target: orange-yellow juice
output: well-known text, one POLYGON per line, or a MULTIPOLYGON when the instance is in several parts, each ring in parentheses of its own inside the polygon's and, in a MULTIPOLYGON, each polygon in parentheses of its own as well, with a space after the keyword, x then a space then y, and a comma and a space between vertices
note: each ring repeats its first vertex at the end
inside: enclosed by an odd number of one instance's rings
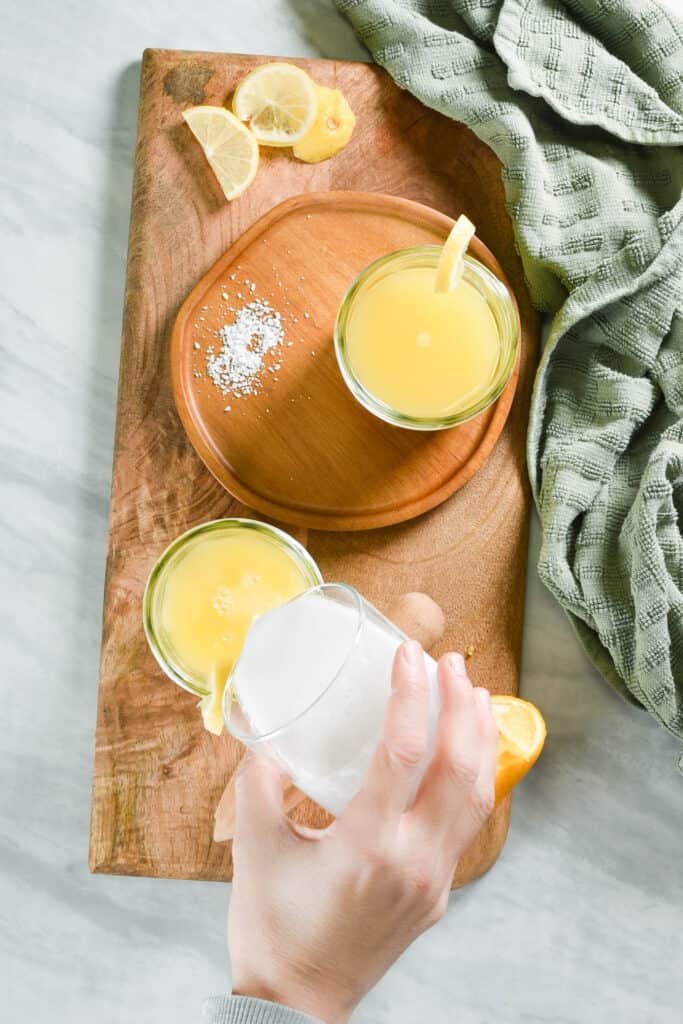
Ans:
POLYGON ((462 278, 451 291, 437 293, 435 289, 435 266, 404 265, 370 277, 358 289, 353 298, 345 328, 346 354, 349 366, 360 383, 370 394, 396 412, 409 417, 435 419, 443 418, 475 405, 489 393, 496 377, 501 347, 498 326, 486 299, 474 285, 462 278))
POLYGON ((159 582, 154 601, 154 634, 165 661, 199 688, 209 691, 223 684, 239 655, 247 632, 256 616, 288 600, 319 581, 319 575, 311 559, 307 562, 277 537, 259 528, 234 527, 225 531, 209 532, 192 540, 170 559, 159 582))

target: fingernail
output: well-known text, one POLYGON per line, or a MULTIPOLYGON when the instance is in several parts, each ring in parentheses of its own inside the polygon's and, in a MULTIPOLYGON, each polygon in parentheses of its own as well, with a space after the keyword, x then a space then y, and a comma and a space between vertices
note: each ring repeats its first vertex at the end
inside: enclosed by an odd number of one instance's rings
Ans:
POLYGON ((409 640, 403 644, 403 655, 407 663, 412 667, 419 667, 422 662, 423 653, 422 648, 419 642, 413 640, 409 640))
POLYGON ((450 669, 458 675, 466 675, 465 661, 461 654, 456 652, 452 652, 447 655, 447 662, 450 669))

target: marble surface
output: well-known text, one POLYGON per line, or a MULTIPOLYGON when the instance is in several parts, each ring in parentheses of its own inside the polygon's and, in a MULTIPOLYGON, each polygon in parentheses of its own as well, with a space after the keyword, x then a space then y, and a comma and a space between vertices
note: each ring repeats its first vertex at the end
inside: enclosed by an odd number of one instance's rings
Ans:
MULTIPOLYGON (((146 45, 358 59, 364 53, 328 0, 204 0, 199 4, 90 0, 24 1, 4 8, 0 68, 3 113, 0 310, 2 337, 0 476, 3 727, 0 751, 0 979, 4 1020, 35 1022, 170 1024, 199 1020, 201 1000, 230 986, 223 925, 230 891, 225 885, 89 876, 87 868, 88 820, 117 368, 140 55, 146 45)), ((453 898, 446 919, 414 945, 366 1000, 356 1020, 408 1024, 417 1018, 437 1024, 552 1022, 559 1024, 674 1024, 682 1019, 683 995, 680 942, 683 901, 683 781, 676 771, 677 745, 646 716, 621 702, 591 669, 565 619, 534 576, 537 536, 533 530, 522 692, 541 706, 550 732, 542 763, 515 798, 510 835, 500 861, 487 877, 453 898)))

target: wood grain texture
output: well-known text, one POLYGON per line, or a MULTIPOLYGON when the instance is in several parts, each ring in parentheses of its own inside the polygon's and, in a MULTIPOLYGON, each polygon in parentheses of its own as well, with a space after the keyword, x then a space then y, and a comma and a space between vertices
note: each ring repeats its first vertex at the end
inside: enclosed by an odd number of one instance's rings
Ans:
MULTIPOLYGON (((180 114, 186 104, 225 102, 239 77, 264 58, 151 50, 144 54, 125 304, 105 595, 90 842, 90 868, 98 872, 221 880, 231 878, 230 845, 212 842, 214 810, 242 751, 227 735, 217 739, 203 730, 193 697, 165 679, 146 646, 141 623, 141 600, 146 578, 157 556, 177 534, 202 521, 249 512, 217 483, 192 449, 173 404, 169 370, 169 347, 172 324, 186 295, 231 243, 273 205, 298 193, 350 188, 403 195, 454 216, 464 211, 478 225, 478 235, 496 255, 518 299, 522 326, 523 355, 517 392, 505 429, 485 465, 463 489, 436 509, 401 525, 349 534, 309 531, 308 546, 326 578, 352 582, 383 610, 408 589, 428 592, 446 614, 447 631, 435 650, 475 648, 468 664, 474 681, 496 692, 515 693, 518 686, 529 504, 524 445, 538 324, 528 300, 503 199, 499 161, 464 127, 424 108, 373 65, 298 60, 321 84, 342 87, 357 115, 358 128, 349 146, 332 160, 316 166, 295 162, 286 151, 264 151, 256 181, 238 201, 227 206, 180 114)), ((496 811, 459 867, 456 885, 477 877, 493 863, 505 841, 510 801, 496 811)), ((324 813, 305 800, 294 816, 312 825, 326 821, 324 813)))
MULTIPOLYGON (((337 364, 333 339, 336 314, 349 283, 376 258, 398 249, 421 244, 442 244, 454 222, 447 216, 422 204, 385 194, 337 191, 296 196, 274 207, 234 243, 192 290, 176 319, 171 338, 171 378, 176 405, 190 440, 206 465, 231 494, 263 514, 291 524, 336 531, 374 528, 404 521, 438 505, 467 482, 486 460, 504 427, 518 382, 519 358, 508 385, 498 401, 466 423, 447 431, 419 432, 388 425, 364 409, 349 392, 337 364), (263 372, 262 390, 245 400, 223 395, 206 373, 207 348, 216 349, 218 333, 233 309, 256 297, 265 300, 282 313, 286 344, 276 358, 277 374, 263 372)), ((488 249, 475 237, 469 252, 502 280, 503 270, 488 249)))

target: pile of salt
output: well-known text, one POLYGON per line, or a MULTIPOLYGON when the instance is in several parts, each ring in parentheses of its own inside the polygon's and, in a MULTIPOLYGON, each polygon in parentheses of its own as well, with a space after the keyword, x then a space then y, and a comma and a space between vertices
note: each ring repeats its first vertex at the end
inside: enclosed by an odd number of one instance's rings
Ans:
POLYGON ((224 325, 219 332, 222 347, 218 353, 207 354, 207 374, 224 395, 230 394, 236 398, 258 393, 266 355, 281 346, 284 338, 281 314, 272 308, 266 300, 256 298, 237 311, 234 323, 224 325))

